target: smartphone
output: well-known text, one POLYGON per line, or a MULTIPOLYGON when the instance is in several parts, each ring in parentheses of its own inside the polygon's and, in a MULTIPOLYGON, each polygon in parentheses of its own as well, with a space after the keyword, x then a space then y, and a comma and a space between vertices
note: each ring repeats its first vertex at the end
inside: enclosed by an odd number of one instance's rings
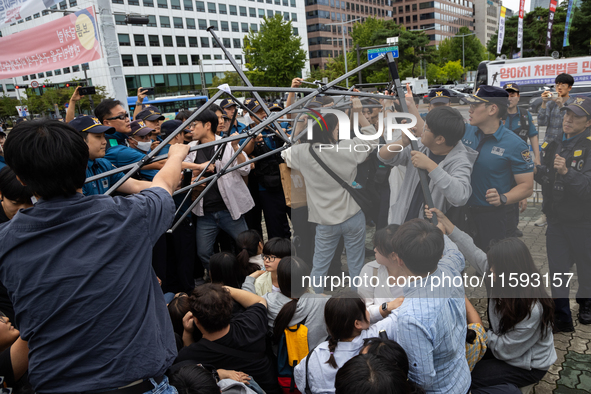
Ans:
POLYGON ((96 94, 96 90, 94 86, 87 86, 85 87, 80 87, 78 91, 79 94, 82 95, 89 95, 96 94))
POLYGON ((183 176, 182 180, 181 187, 185 187, 191 184, 192 174, 192 170, 190 169, 185 169, 183 172, 183 176))
POLYGON ((143 88, 143 90, 147 90, 146 95, 155 95, 155 92, 154 87, 145 87, 147 88, 143 88))

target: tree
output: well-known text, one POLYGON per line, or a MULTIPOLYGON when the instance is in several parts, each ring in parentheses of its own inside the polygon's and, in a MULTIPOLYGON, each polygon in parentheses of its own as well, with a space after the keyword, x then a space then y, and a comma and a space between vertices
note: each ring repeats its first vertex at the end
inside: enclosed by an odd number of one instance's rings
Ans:
MULTIPOLYGON (((224 71, 224 77, 220 78, 214 75, 212 82, 212 86, 216 87, 223 84, 227 84, 230 86, 243 86, 244 83, 237 72, 233 71, 224 71)), ((235 92, 234 95, 238 97, 244 97, 246 92, 235 92)))
POLYGON ((284 21, 280 14, 276 14, 273 18, 264 18, 259 32, 250 31, 245 40, 244 52, 246 60, 246 69, 256 72, 249 75, 254 77, 253 83, 264 86, 290 86, 293 78, 301 74, 301 69, 305 66, 306 54, 302 47, 301 37, 293 35, 293 27, 291 21, 284 21))
POLYGON ((450 51, 448 61, 455 61, 465 59, 464 67, 468 70, 477 70, 479 63, 486 59, 486 49, 475 35, 463 37, 463 43, 461 36, 472 33, 469 28, 464 26, 459 31, 454 38, 451 39, 450 51))
POLYGON ((447 81, 455 81, 460 79, 464 73, 464 69, 461 64, 461 59, 456 61, 450 61, 445 64, 442 69, 442 74, 446 76, 447 81))
POLYGON ((429 63, 427 67, 427 78, 429 84, 442 84, 447 82, 447 76, 442 67, 433 63, 429 63))
POLYGON ((20 105, 19 101, 15 98, 12 98, 8 96, 3 94, 0 98, 0 119, 5 119, 12 116, 18 116, 18 113, 15 107, 20 105))

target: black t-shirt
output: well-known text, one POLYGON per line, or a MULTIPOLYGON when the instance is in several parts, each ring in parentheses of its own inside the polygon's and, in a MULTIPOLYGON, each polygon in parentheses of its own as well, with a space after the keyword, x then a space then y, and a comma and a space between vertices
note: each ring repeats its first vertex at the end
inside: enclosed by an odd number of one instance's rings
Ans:
POLYGON ((227 350, 228 354, 212 349, 204 342, 208 340, 203 339, 184 348, 180 351, 175 363, 188 360, 204 364, 210 364, 219 369, 223 369, 241 371, 251 375, 267 394, 280 393, 278 383, 274 372, 275 368, 265 354, 267 325, 268 325, 267 310, 264 305, 258 303, 249 307, 242 313, 233 316, 230 325, 230 330, 225 336, 210 343, 221 345, 227 350))
POLYGON ((15 386, 15 379, 11 361, 10 351, 10 347, 1 353, 0 354, 0 376, 3 376, 6 386, 11 388, 15 386))
MULTIPOLYGON (((219 179, 205 195, 203 199, 203 206, 204 212, 215 212, 227 210, 227 208, 220 193, 218 185, 219 179)), ((211 146, 196 151, 196 156, 195 163, 199 164, 209 162, 213 156, 215 151, 215 146, 211 146)), ((212 172, 206 171, 203 177, 208 177, 215 174, 216 171, 212 172)))
MULTIPOLYGON (((4 313, 8 317, 15 327, 14 311, 12 303, 8 295, 6 287, 0 282, 0 311, 4 313)), ((10 220, 5 213, 0 203, 0 224, 7 222, 10 220)))
MULTIPOLYGON (((425 200, 420 182, 419 182, 412 197, 405 221, 406 222, 419 217, 419 215, 425 204, 425 200)), ((434 155, 430 150, 428 153, 428 157, 432 160, 438 165, 445 159, 446 155, 434 155)), ((428 176, 427 178, 430 184, 430 179, 428 176)))

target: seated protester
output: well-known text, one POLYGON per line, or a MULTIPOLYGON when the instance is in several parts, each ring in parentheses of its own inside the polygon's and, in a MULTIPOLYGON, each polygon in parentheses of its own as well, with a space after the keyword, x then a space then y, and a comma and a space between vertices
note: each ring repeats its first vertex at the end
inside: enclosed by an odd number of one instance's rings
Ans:
POLYGON ((334 393, 335 377, 339 369, 349 360, 358 354, 364 348, 364 340, 379 335, 380 331, 385 330, 389 337, 395 337, 397 314, 394 310, 402 303, 402 299, 393 300, 387 305, 388 317, 373 325, 370 325, 369 314, 362 300, 354 293, 349 292, 327 300, 324 312, 327 330, 330 336, 328 341, 323 342, 313 349, 310 345, 310 354, 296 365, 294 372, 297 387, 302 391, 308 385, 313 393, 334 393))
POLYGON ((466 335, 466 313, 464 287, 457 287, 443 281, 443 277, 453 278, 460 277, 465 265, 464 258, 453 242, 436 227, 422 219, 414 219, 401 226, 394 236, 393 245, 396 259, 403 273, 399 277, 406 277, 406 285, 403 289, 405 299, 398 313, 397 337, 393 338, 406 350, 410 363, 409 378, 430 393, 461 394, 467 393, 470 386, 470 373, 466 357, 465 345, 466 335))
POLYGON ((176 145, 170 152, 171 156, 164 168, 156 175, 151 188, 128 197, 82 196, 89 154, 88 146, 80 134, 69 125, 53 120, 25 122, 14 129, 5 145, 7 162, 21 181, 27 184, 39 199, 33 208, 20 212, 0 229, 0 278, 13 300, 21 337, 29 343, 30 350, 29 379, 36 392, 49 393, 111 391, 118 387, 133 385, 136 392, 174 393, 164 374, 175 358, 176 352, 172 325, 168 317, 162 292, 151 266, 151 248, 158 238, 172 223, 174 212, 172 192, 180 180, 181 162, 188 152, 188 147, 176 145), (142 242, 138 242, 138 234, 142 234, 142 242))
POLYGON ((478 313, 467 297, 465 298, 467 321, 468 325, 466 337, 466 356, 470 370, 472 371, 477 362, 480 361, 486 352, 487 348, 487 334, 485 330, 481 319, 478 313))
POLYGON ((222 285, 240 289, 245 279, 246 275, 243 275, 239 268, 237 260, 233 254, 226 252, 220 252, 211 256, 209 263, 209 274, 212 283, 216 283, 222 285))
POLYGON ((390 300, 403 296, 402 287, 396 285, 396 279, 400 273, 400 267, 396 262, 393 250, 393 237, 400 226, 396 224, 391 224, 384 228, 377 231, 374 235, 374 248, 376 260, 367 263, 361 271, 360 278, 366 278, 358 289, 358 293, 364 301, 370 316, 370 323, 376 323, 389 315, 386 305, 390 300), (374 278, 375 287, 370 280, 373 277, 377 277, 377 283, 374 278))
MULTIPOLYGON (((324 307, 329 297, 322 295, 315 295, 304 283, 304 278, 309 275, 310 267, 302 260, 294 256, 283 257, 277 266, 277 273, 280 292, 270 292, 263 295, 267 303, 267 312, 269 331, 273 331, 275 343, 279 342, 285 329, 303 322, 308 329, 308 344, 310 349, 326 339, 327 333, 324 318, 324 307)), ((247 290, 253 292, 253 286, 242 286, 247 290)), ((251 276, 255 276, 263 271, 258 271, 251 276)))
MULTIPOLYGON (((204 268, 208 269, 209 259, 213 253, 214 242, 220 230, 224 231, 235 240, 240 233, 248 229, 243 215, 253 207, 254 203, 242 178, 250 172, 250 166, 244 166, 237 170, 229 172, 219 178, 192 211, 197 217, 196 227, 198 256, 204 268)), ((220 158, 214 163, 215 170, 205 172, 204 176, 209 177, 222 169, 230 160, 239 147, 238 140, 198 150, 190 153, 184 161, 198 164, 209 163, 217 149, 224 149, 220 158)), ((218 120, 216 114, 207 109, 195 118, 192 132, 194 140, 189 146, 213 142, 222 139, 213 132, 217 130, 218 120)), ((245 153, 238 155, 230 165, 232 167, 245 162, 247 158, 245 153)), ((199 175, 201 171, 194 171, 194 177, 199 175)))
POLYGON ((174 332, 182 337, 184 330, 183 319, 187 314, 190 310, 189 296, 185 293, 177 293, 167 306, 168 310, 172 323, 174 332))
POLYGON ((28 385, 28 381, 25 374, 29 366, 28 356, 29 350, 27 342, 21 339, 19 331, 13 327, 9 318, 0 312, 0 376, 4 377, 4 387, 12 388, 16 392, 28 385))
POLYGON ((412 391, 399 390, 407 384, 406 379, 399 368, 394 368, 386 362, 384 358, 371 354, 362 354, 354 357, 347 361, 339 370, 336 375, 335 384, 335 394, 356 394, 361 393, 384 394, 411 394, 412 391))
POLYGON ((257 270, 264 269, 263 248, 263 240, 258 231, 252 229, 244 232, 239 235, 236 241, 237 249, 238 253, 236 257, 241 267, 247 270, 253 269, 255 270, 247 274, 247 276, 257 270), (254 269, 255 266, 259 268, 254 269))
MULTIPOLYGON (((183 123, 191 116, 192 112, 187 110, 182 110, 184 111, 179 111, 175 118, 175 120, 181 121, 183 123)), ((191 132, 190 127, 183 133, 184 141, 182 143, 187 144, 193 141, 191 132)))
MULTIPOLYGON (((16 177, 13 171, 8 166, 4 166, 0 171, 0 223, 5 223, 12 219, 21 209, 26 209, 33 206, 33 194, 31 190, 28 186, 24 186, 16 177)), ((14 321, 14 309, 6 288, 1 282, 0 285, 0 311, 12 321, 14 321)))
MULTIPOLYGON (((254 288, 249 287, 248 290, 260 296, 262 296, 270 292, 280 292, 277 275, 277 267, 281 259, 292 255, 292 244, 289 239, 276 237, 267 241, 263 247, 262 253, 265 273, 247 276, 244 285, 246 286, 253 286, 254 288)), ((244 290, 248 288, 243 286, 244 290)))
MULTIPOLYGON (((221 369, 215 369, 209 365, 195 364, 191 362, 184 362, 172 367, 169 373, 170 380, 179 393, 186 394, 218 394, 227 392, 234 394, 251 394, 262 393, 262 391, 255 391, 250 388, 251 383, 256 384, 247 374, 237 371, 229 371, 221 369)), ((261 389, 256 385, 259 390, 261 389)))
POLYGON ((443 106, 434 109, 427 114, 424 132, 418 143, 419 151, 412 151, 410 144, 410 140, 403 132, 402 139, 381 148, 378 155, 381 161, 388 165, 396 166, 401 165, 407 167, 406 175, 395 205, 390 207, 390 213, 391 223, 401 224, 417 217, 422 218, 425 201, 420 182, 418 169, 426 170, 429 174, 430 188, 434 205, 444 211, 453 206, 463 206, 468 200, 471 194, 470 178, 473 164, 478 156, 477 152, 459 143, 464 133, 465 128, 462 115, 455 109, 447 106, 443 106), (405 146, 402 151, 398 152, 400 146, 405 146))
POLYGON ((557 359, 552 331, 554 322, 554 305, 543 289, 528 282, 527 286, 507 287, 499 288, 497 278, 502 275, 508 277, 516 275, 527 274, 530 278, 540 274, 526 245, 518 238, 509 238, 498 242, 491 247, 487 254, 475 246, 473 241, 468 235, 457 228, 439 210, 431 209, 437 214, 438 226, 456 242, 461 251, 476 269, 479 275, 492 271, 496 285, 491 287, 488 310, 489 321, 492 328, 487 332, 487 346, 490 351, 476 365, 472 372, 472 389, 490 386, 494 384, 509 383, 522 387, 539 382, 557 359))
MULTIPOLYGON (((249 292, 229 287, 223 287, 218 284, 205 284, 194 289, 190 298, 191 306, 191 311, 195 325, 202 334, 203 338, 180 351, 175 363, 187 360, 191 360, 197 363, 209 364, 219 368, 242 371, 253 377, 266 393, 272 394, 280 392, 271 362, 265 353, 266 345, 267 319, 266 302, 263 298, 249 292), (233 301, 240 303, 247 310, 236 316, 232 317, 232 309, 233 301)), ((185 330, 189 329, 185 324, 185 330)))
POLYGON ((400 379, 400 390, 403 392, 418 394, 423 394, 425 391, 408 378, 409 368, 409 360, 406 352, 396 341, 389 339, 384 339, 380 337, 374 337, 372 338, 366 338, 364 342, 364 346, 360 353, 361 354, 372 354, 384 359, 384 361, 395 369, 397 373, 402 373, 404 379, 400 379))
MULTIPOLYGON (((69 122, 69 125, 75 128, 83 137, 89 149, 89 158, 86 173, 87 178, 112 170, 116 167, 104 158, 107 144, 104 134, 112 134, 116 130, 112 127, 103 126, 96 118, 85 115, 81 115, 69 122)), ((120 172, 115 174, 84 184, 83 191, 83 195, 92 195, 103 194, 115 184, 123 177, 125 172, 120 172)), ((151 187, 151 182, 141 181, 132 178, 128 178, 117 190, 117 192, 128 194, 134 194, 151 187)))
MULTIPOLYGON (((261 223, 263 213, 265 221, 267 234, 267 239, 278 237, 289 238, 291 234, 287 216, 290 211, 286 204, 279 167, 283 160, 280 153, 277 153, 257 161, 248 178, 248 187, 255 204, 254 208, 248 212, 245 217, 248 227, 256 230, 263 234, 261 223)), ((244 151, 250 157, 255 158, 283 146, 284 142, 270 125, 263 130, 245 146, 244 151)), ((252 129, 268 117, 261 103, 255 99, 245 99, 245 106, 258 117, 252 116, 254 124, 248 127, 252 129)), ((241 145, 246 139, 240 141, 241 145)))
POLYGON ((231 120, 234 119, 234 121, 230 128, 225 135, 230 135, 234 133, 242 133, 247 126, 237 120, 238 116, 234 117, 235 112, 237 111, 238 105, 233 99, 223 99, 220 104, 221 109, 225 112, 229 119, 231 124, 231 120))

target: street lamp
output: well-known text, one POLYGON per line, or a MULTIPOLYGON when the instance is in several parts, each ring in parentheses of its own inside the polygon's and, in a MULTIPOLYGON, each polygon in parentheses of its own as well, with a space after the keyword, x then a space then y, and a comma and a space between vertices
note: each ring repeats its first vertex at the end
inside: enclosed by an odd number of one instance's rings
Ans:
POLYGON ((470 33, 472 34, 457 35, 453 36, 453 38, 457 38, 462 37, 462 66, 464 69, 465 65, 464 46, 464 39, 467 35, 468 36, 476 35, 476 33, 470 33))
MULTIPOLYGON (((342 28, 343 51, 344 56, 345 68, 345 73, 348 73, 347 54, 346 44, 345 33, 344 25, 350 23, 355 22, 359 20, 361 20, 361 18, 357 18, 352 20, 340 22, 335 23, 325 24, 325 26, 338 25, 343 25, 342 28)), ((349 82, 347 77, 346 82, 346 87, 349 88, 349 82)))

